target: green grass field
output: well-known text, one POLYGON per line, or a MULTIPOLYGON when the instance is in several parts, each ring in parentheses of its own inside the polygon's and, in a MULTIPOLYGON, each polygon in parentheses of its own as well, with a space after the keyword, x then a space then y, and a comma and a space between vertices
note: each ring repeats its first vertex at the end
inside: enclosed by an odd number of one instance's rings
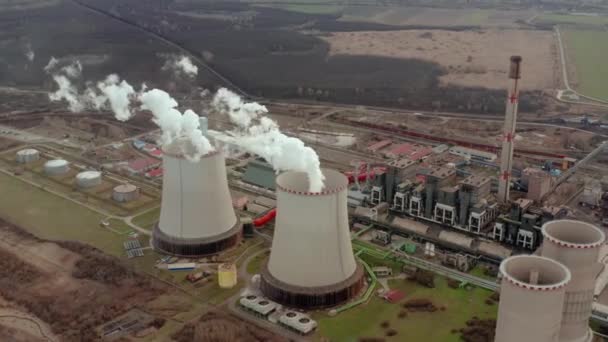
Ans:
POLYGON ((568 29, 563 31, 563 38, 565 41, 565 47, 568 53, 569 63, 574 65, 576 70, 576 76, 578 83, 574 88, 583 95, 594 97, 604 100, 608 100, 608 66, 605 61, 608 55, 608 31, 582 30, 574 30, 568 29))
POLYGON ((300 0, 296 1, 292 4, 273 4, 266 0, 248 0, 248 2, 261 5, 285 10, 290 11, 311 14, 340 14, 344 10, 344 6, 332 0, 321 1, 317 0, 300 0), (309 2, 310 4, 306 3, 309 2))
POLYGON ((133 218, 132 222, 136 225, 140 227, 151 231, 155 223, 159 220, 160 214, 160 207, 146 212, 140 215, 133 218))
POLYGON ((101 227, 100 223, 104 216, 74 203, 32 186, 10 176, 0 173, 0 187, 4 196, 0 196, 0 216, 26 229, 39 237, 54 240, 75 240, 90 244, 110 254, 118 256, 123 254, 122 242, 125 238, 101 227))
POLYGON ((379 338, 384 337, 384 329, 379 325, 384 321, 389 321, 391 328, 398 331, 397 336, 388 339, 394 341, 440 341, 445 342, 460 341, 460 335, 451 333, 451 329, 459 329, 466 326, 465 322, 475 316, 482 319, 489 318, 496 318, 497 310, 497 305, 486 305, 485 300, 492 294, 488 290, 476 288, 470 290, 448 288, 446 278, 436 277, 435 282, 436 288, 432 289, 404 280, 389 280, 390 287, 402 290, 406 296, 402 301, 417 298, 431 299, 437 307, 446 306, 446 311, 408 313, 408 317, 400 319, 396 316, 402 309, 399 303, 391 304, 376 296, 367 303, 331 318, 323 314, 316 314, 315 318, 319 320, 319 329, 316 338, 326 337, 333 341, 353 342, 362 337, 372 337, 379 338))
POLYGON ((535 23, 552 24, 562 24, 599 26, 608 24, 608 17, 604 16, 585 16, 577 15, 555 14, 542 14, 534 20, 535 23))
POLYGON ((268 258, 269 254, 268 252, 264 253, 260 253, 250 260, 246 267, 246 269, 247 273, 251 275, 258 274, 260 273, 262 265, 267 258, 268 258))

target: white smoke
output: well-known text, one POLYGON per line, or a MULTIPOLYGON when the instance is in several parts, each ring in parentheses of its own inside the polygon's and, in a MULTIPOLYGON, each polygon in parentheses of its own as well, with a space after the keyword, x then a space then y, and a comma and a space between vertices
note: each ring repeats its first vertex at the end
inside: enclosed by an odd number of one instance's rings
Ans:
POLYGON ((44 69, 47 73, 52 73, 52 76, 59 89, 53 93, 49 94, 50 101, 58 101, 65 100, 68 102, 70 111, 76 112, 81 111, 85 108, 86 99, 79 94, 78 90, 72 83, 71 79, 79 77, 82 70, 82 67, 79 61, 76 61, 63 67, 56 71, 52 72, 58 65, 59 61, 52 56, 51 59, 44 69))
POLYGON ((35 58, 35 54, 30 44, 27 44, 25 49, 25 53, 24 53, 29 62, 33 62, 35 58))
POLYGON ((154 116, 153 121, 158 125, 161 130, 161 145, 167 147, 179 148, 181 153, 190 161, 197 162, 201 156, 215 150, 209 141, 203 134, 200 128, 199 116, 193 111, 189 109, 182 114, 176 107, 178 106, 177 101, 164 91, 157 89, 153 89, 143 93, 139 98, 142 104, 141 109, 150 110, 154 116))
POLYGON ((59 62, 56 58, 52 56, 47 64, 44 68, 44 71, 48 73, 49 73, 57 66, 59 62))
POLYGON ((323 188, 325 178, 320 168, 319 157, 313 149, 304 145, 300 139, 287 136, 280 132, 278 125, 268 117, 259 116, 268 112, 265 107, 256 103, 246 103, 236 94, 222 87, 216 94, 212 102, 213 107, 218 111, 228 114, 232 122, 238 126, 236 130, 229 132, 231 142, 250 152, 261 156, 272 165, 276 171, 289 170, 307 172, 310 192, 320 192, 323 188))
POLYGON ((198 66, 194 65, 189 57, 185 56, 181 56, 178 58, 174 58, 167 60, 165 64, 162 69, 165 70, 172 70, 178 74, 184 74, 189 77, 193 77, 198 75, 198 66))
POLYGON ((96 109, 100 109, 109 102, 110 107, 114 113, 117 120, 121 121, 125 121, 131 118, 132 114, 130 109, 132 101, 137 97, 134 88, 124 80, 121 81, 119 76, 115 74, 110 74, 104 81, 97 83, 97 87, 101 92, 100 96, 90 89, 87 92, 87 97, 92 104, 96 109))
POLYGON ((266 107, 255 102, 247 103, 242 100, 238 95, 225 88, 220 88, 217 92, 212 101, 212 106, 219 111, 228 114, 232 122, 241 128, 248 128, 251 124, 253 119, 255 119, 260 115, 268 113, 268 111, 266 107))

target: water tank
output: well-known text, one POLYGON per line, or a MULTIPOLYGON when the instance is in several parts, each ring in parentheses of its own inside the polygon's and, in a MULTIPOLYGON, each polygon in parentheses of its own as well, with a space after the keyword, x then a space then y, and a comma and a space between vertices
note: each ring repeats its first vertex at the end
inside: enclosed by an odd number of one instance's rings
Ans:
POLYGON ((237 283, 237 271, 235 263, 223 263, 218 266, 218 280, 220 288, 230 288, 234 287, 237 283))
POLYGON ((97 186, 101 184, 101 172, 95 171, 83 171, 85 172, 80 172, 76 177, 76 182, 79 187, 84 188, 89 188, 97 186))
POLYGON ((19 163, 28 163, 39 160, 40 156, 40 154, 38 150, 34 149, 25 149, 18 151, 16 154, 16 161, 19 163))
POLYGON ((543 342, 558 342, 567 285, 571 279, 570 271, 563 265, 556 261, 543 257, 528 255, 521 255, 507 258, 500 264, 500 271, 502 278, 498 311, 495 342, 522 342, 526 341, 543 342))
POLYGON ((65 174, 69 171, 69 164, 66 160, 60 159, 54 159, 56 160, 51 160, 47 161, 44 165, 44 171, 47 175, 51 176, 55 176, 65 174))
POLYGON ((117 202, 129 202, 134 200, 138 198, 140 193, 139 188, 132 184, 122 184, 114 187, 112 195, 113 200, 117 202))

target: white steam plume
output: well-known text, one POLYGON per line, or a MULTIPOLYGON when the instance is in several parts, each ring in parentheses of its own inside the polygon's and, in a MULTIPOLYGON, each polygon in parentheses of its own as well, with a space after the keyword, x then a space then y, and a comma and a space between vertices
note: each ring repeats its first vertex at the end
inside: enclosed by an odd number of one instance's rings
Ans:
POLYGON ((268 117, 258 117, 268 112, 265 107, 256 103, 244 103, 238 95, 222 87, 216 94, 212 102, 215 109, 229 115, 231 121, 239 128, 229 133, 231 142, 250 152, 261 156, 272 165, 276 171, 287 170, 306 172, 309 178, 309 192, 320 192, 323 188, 325 178, 320 168, 319 157, 313 149, 304 145, 300 139, 287 136, 280 132, 278 125, 268 117))
POLYGON ((170 69, 179 74, 183 73, 189 77, 193 77, 198 75, 198 66, 194 65, 189 57, 183 55, 178 58, 174 58, 167 60, 165 64, 162 69, 166 70, 170 69))
POLYGON ((33 62, 35 58, 35 54, 30 44, 27 44, 25 49, 25 53, 24 53, 29 62, 33 62))
MULTIPOLYGON (((82 70, 82 67, 79 61, 75 61, 70 64, 63 67, 52 74, 53 79, 60 89, 48 95, 51 101, 59 101, 63 99, 67 101, 69 105, 69 110, 75 112, 82 111, 85 107, 86 100, 79 93, 76 87, 72 83, 71 78, 79 77, 82 70)), ((59 63, 53 56, 45 68, 46 73, 50 73, 59 63)))
POLYGON ((150 110, 154 116, 153 121, 158 125, 161 130, 161 145, 165 147, 175 147, 179 148, 181 153, 190 161, 197 162, 201 156, 214 150, 214 148, 200 130, 200 125, 199 116, 191 110, 186 110, 183 114, 177 109, 178 103, 167 93, 158 89, 153 89, 143 93, 139 98, 142 104, 141 109, 150 110))
POLYGON ((97 83, 97 88, 101 91, 102 95, 98 95, 90 89, 87 92, 87 96, 89 100, 96 109, 102 108, 105 104, 109 102, 110 107, 114 113, 117 120, 121 121, 125 121, 131 118, 132 114, 130 109, 131 103, 136 97, 136 93, 133 87, 123 79, 121 82, 119 76, 115 74, 110 74, 104 81, 97 83))

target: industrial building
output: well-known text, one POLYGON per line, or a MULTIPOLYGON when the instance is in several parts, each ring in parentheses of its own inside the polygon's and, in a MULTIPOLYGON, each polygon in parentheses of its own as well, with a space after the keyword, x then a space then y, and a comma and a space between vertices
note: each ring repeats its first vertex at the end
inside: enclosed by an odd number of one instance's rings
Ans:
POLYGON ((29 148, 27 149, 19 150, 16 154, 16 161, 19 163, 23 164, 33 162, 39 160, 40 156, 40 154, 38 150, 29 148))
POLYGON ((271 251, 268 263, 262 269, 260 286, 263 293, 272 300, 291 307, 310 309, 334 306, 355 297, 363 287, 364 277, 363 267, 355 261, 350 238, 347 205, 347 191, 348 181, 346 176, 334 170, 324 169, 325 186, 322 192, 314 193, 308 191, 308 179, 305 172, 285 172, 277 177, 277 213, 271 251))
POLYGON ((455 155, 459 156, 467 160, 476 160, 484 162, 494 162, 497 158, 496 154, 489 152, 473 149, 461 146, 455 146, 448 149, 449 153, 455 155))
POLYGON ((198 162, 190 162, 170 147, 163 150, 163 167, 164 171, 160 220, 154 229, 152 242, 155 249, 161 252, 177 256, 194 257, 216 254, 237 244, 241 235, 241 227, 240 222, 233 209, 229 190, 223 153, 218 149, 201 157, 198 162))
POLYGON ((245 182, 266 189, 275 190, 275 183, 276 173, 270 164, 261 159, 254 159, 248 163, 247 167, 243 176, 242 179, 245 182))
POLYGON ((70 168, 69 169, 69 164, 66 160, 60 159, 54 159, 56 160, 51 160, 47 161, 44 165, 44 171, 46 175, 52 176, 56 176, 65 174, 69 172, 70 168))
POLYGON ((97 186, 101 184, 102 180, 101 172, 95 171, 84 171, 77 174, 75 181, 77 186, 84 189, 93 187, 97 186))

